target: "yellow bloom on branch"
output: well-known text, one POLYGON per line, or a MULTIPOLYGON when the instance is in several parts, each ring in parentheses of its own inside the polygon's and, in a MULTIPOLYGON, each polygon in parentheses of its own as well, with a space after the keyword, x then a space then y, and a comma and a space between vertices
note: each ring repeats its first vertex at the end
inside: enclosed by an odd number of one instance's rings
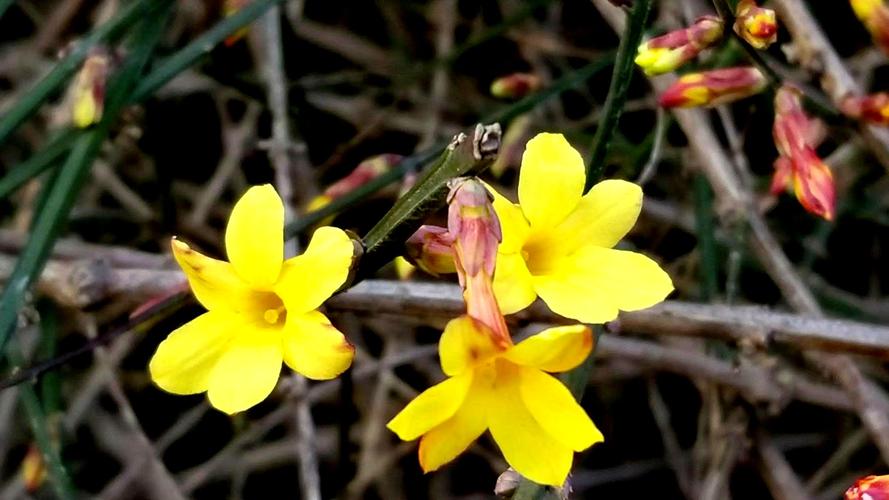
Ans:
POLYGON ((540 484, 561 485, 569 473, 574 453, 603 440, 603 436, 563 384, 547 372, 564 372, 577 366, 590 354, 593 342, 589 328, 579 325, 550 328, 515 345, 504 346, 494 340, 495 336, 483 323, 465 315, 449 322, 438 344, 442 370, 450 378, 424 391, 386 425, 404 441, 420 437, 419 460, 424 471, 430 472, 453 460, 488 429, 509 465, 526 477, 540 484))
POLYGON ((543 133, 529 141, 523 156, 518 189, 519 204, 514 204, 495 192, 494 207, 500 220, 503 238, 499 249, 494 278, 494 291, 504 315, 514 313, 530 305, 538 295, 557 314, 586 323, 602 323, 615 319, 619 310, 630 311, 647 308, 663 300, 673 289, 671 279, 653 260, 641 254, 612 248, 633 227, 641 209, 642 191, 638 185, 620 180, 608 180, 598 183, 584 196, 585 171, 582 156, 559 134, 543 133))
POLYGON ((317 308, 346 282, 353 260, 354 246, 348 235, 339 228, 323 227, 316 230, 304 254, 285 260, 283 252, 284 209, 281 199, 270 185, 252 187, 234 206, 225 234, 225 244, 230 263, 202 255, 180 240, 172 239, 173 254, 186 275, 190 286, 197 299, 208 311, 174 331, 160 344, 149 366, 152 380, 161 388, 175 394, 195 394, 207 391, 211 405, 229 414, 245 410, 264 400, 275 387, 280 374, 282 361, 295 371, 311 379, 332 379, 350 367, 355 349, 317 308))

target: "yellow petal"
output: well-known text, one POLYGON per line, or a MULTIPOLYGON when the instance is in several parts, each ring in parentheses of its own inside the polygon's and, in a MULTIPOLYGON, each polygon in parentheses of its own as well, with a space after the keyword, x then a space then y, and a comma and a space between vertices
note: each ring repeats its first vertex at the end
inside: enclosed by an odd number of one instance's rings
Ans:
POLYGON ((209 400, 212 406, 224 412, 231 414, 246 410, 264 400, 274 389, 280 374, 282 361, 281 334, 280 328, 261 328, 246 325, 240 327, 237 336, 232 339, 227 349, 216 364, 210 375, 208 391, 209 400))
POLYGON ((391 420, 387 424, 387 428, 398 435, 402 440, 409 441, 417 438, 452 417, 460 407, 464 401, 472 380, 472 373, 468 372, 457 376, 449 378, 442 382, 431 387, 419 395, 391 420))
POLYGON ((494 295, 503 314, 511 314, 519 311, 529 306, 536 299, 537 295, 534 289, 532 277, 521 254, 516 253, 508 254, 498 253, 493 283, 494 295))
POLYGON ((494 439, 510 466, 522 475, 540 484, 562 486, 570 470, 573 456, 571 448, 562 444, 543 429, 522 401, 519 386, 519 367, 501 360, 498 364, 498 375, 495 402, 490 405, 488 417, 489 428, 494 439))
POLYGON ((255 287, 270 288, 277 280, 283 260, 283 241, 284 211, 283 204, 278 194, 270 184, 251 187, 234 206, 225 233, 225 244, 229 259, 240 277, 255 287))
POLYGON ((431 472, 451 461, 468 448, 487 428, 487 410, 489 402, 486 396, 489 392, 480 387, 478 383, 473 383, 462 405, 452 417, 423 434, 420 442, 418 455, 421 467, 425 472, 431 472))
POLYGON ((282 269, 280 278, 274 288, 276 293, 284 302, 289 313, 299 313, 311 311, 317 308, 344 284, 348 276, 353 259, 354 249, 353 242, 342 229, 326 226, 316 229, 304 254, 287 260, 282 269))
POLYGON ((533 368, 522 368, 521 373, 520 390, 523 402, 540 426, 553 438, 575 451, 581 451, 604 439, 601 433, 567 388, 559 381, 552 376, 533 368))
POLYGON ((637 220, 642 204, 642 190, 638 185, 620 180, 606 180, 595 185, 581 200, 574 210, 563 222, 553 229, 555 243, 564 249, 563 254, 568 254, 585 245, 593 245, 608 248, 612 247, 629 232, 637 220))
POLYGON ((561 260, 551 274, 534 277, 535 290, 551 309, 558 314, 585 323, 603 323, 615 319, 619 310, 632 311, 646 308, 661 302, 673 289, 671 279, 653 260, 639 253, 588 246, 561 260))
POLYGON ((525 216, 532 226, 543 228, 555 226, 564 220, 567 215, 572 212, 581 199, 585 181, 585 169, 582 157, 565 139, 561 134, 540 133, 528 142, 523 156, 518 189, 519 202, 525 216))
POLYGON ((590 329, 583 325, 573 325, 550 328, 529 337, 516 345, 506 353, 505 358, 517 364, 538 369, 549 372, 563 372, 574 368, 584 361, 592 350, 593 340, 590 329))
POLYGON ((521 248, 528 236, 530 230, 528 222, 525 218, 521 208, 507 199, 491 186, 485 183, 486 188, 493 197, 492 205, 499 220, 501 228, 502 236, 501 243, 498 250, 505 253, 519 252, 521 248))
POLYGON ((442 370, 449 376, 457 375, 478 364, 488 360, 503 351, 495 344, 493 334, 487 326, 467 315, 463 315, 450 321, 446 326, 439 340, 439 353, 442 370))
POLYGON ((209 310, 219 310, 242 311, 249 309, 251 304, 249 287, 237 274, 230 263, 205 256, 193 249, 180 240, 173 238, 171 244, 174 257, 184 272, 194 295, 203 306, 209 310))
POLYGON ((284 359, 287 365, 295 371, 311 379, 324 380, 335 378, 351 365, 355 349, 322 313, 316 311, 308 314, 298 315, 288 314, 282 342, 284 359))
POLYGON ((176 329, 159 345, 149 364, 149 371, 152 379, 161 389, 176 394, 196 394, 207 390, 211 372, 232 338, 239 328, 236 317, 221 312, 207 312, 176 329))

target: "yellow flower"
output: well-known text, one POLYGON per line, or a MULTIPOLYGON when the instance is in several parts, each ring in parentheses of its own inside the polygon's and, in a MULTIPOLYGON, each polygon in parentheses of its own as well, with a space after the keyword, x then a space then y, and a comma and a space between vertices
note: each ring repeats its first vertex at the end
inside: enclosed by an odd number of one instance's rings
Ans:
POLYGON ((172 332, 159 346, 149 365, 152 380, 164 390, 177 394, 195 394, 207 391, 210 404, 229 414, 245 410, 262 401, 271 393, 280 375, 282 360, 293 370, 312 379, 332 379, 350 367, 355 349, 317 308, 347 280, 355 248, 347 234, 339 228, 323 227, 316 230, 304 254, 284 261, 283 248, 284 209, 281 199, 270 185, 252 187, 234 206, 225 234, 225 244, 230 263, 204 256, 177 239, 172 240, 173 254, 186 275, 192 291, 207 312, 172 332))
POLYGON ((603 440, 603 436, 563 384, 547 372, 563 372, 576 367, 590 354, 593 339, 589 329, 581 325, 550 328, 517 344, 505 347, 494 341, 494 334, 481 322, 465 315, 448 322, 439 342, 439 352, 442 370, 450 378, 424 391, 386 425, 403 440, 412 440, 422 436, 419 447, 419 460, 424 472, 433 471, 452 460, 488 429, 510 466, 526 477, 540 484, 561 485, 570 471, 573 454, 603 440))
POLYGON ((523 156, 518 189, 519 204, 514 204, 495 192, 494 206, 501 223, 503 239, 499 249, 494 278, 494 291, 504 314, 514 313, 528 306, 539 296, 557 314, 586 323, 602 323, 615 319, 619 310, 630 311, 647 308, 663 300, 674 289, 669 276, 651 259, 640 254, 611 248, 633 227, 641 209, 642 193, 640 186, 622 180, 606 180, 595 185, 586 195, 582 194, 585 180, 584 163, 579 153, 559 134, 543 133, 529 141, 523 156))

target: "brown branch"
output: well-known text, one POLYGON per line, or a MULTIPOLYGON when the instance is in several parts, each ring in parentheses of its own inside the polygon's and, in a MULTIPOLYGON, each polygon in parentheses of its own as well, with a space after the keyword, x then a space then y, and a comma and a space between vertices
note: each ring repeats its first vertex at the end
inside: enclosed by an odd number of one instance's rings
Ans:
POLYGON ((771 439, 763 433, 759 433, 756 439, 756 448, 759 459, 758 467, 773 497, 777 500, 807 500, 813 498, 791 467, 784 456, 771 439))
MULTIPOLYGON (((819 318, 796 314, 778 312, 756 306, 733 306, 698 304, 679 301, 667 301, 650 309, 620 314, 621 331, 661 335, 672 335, 716 338, 760 345, 779 343, 798 347, 853 352, 889 358, 889 328, 847 320, 819 318)), ((404 282, 381 280, 366 280, 347 291, 332 298, 327 304, 329 308, 360 312, 393 313, 422 317, 427 316, 448 317, 460 314, 465 310, 458 286, 442 283, 404 282)), ((538 304, 513 318, 553 323, 569 322, 538 304)))

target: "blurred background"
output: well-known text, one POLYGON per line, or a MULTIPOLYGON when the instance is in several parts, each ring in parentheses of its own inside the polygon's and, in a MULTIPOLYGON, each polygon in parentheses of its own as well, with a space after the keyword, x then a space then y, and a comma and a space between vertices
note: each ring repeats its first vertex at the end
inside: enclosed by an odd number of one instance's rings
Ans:
MULTIPOLYGON (((212 256, 223 257, 223 230, 233 203, 250 185, 273 182, 293 211, 302 243, 321 220, 364 235, 416 177, 420 158, 478 122, 505 117, 502 154, 484 179, 513 194, 523 145, 537 131, 562 132, 587 159, 603 111, 626 10, 603 0, 454 0, 357 2, 176 0, 172 5, 131 89, 113 107, 114 85, 98 80, 115 117, 89 131, 70 127, 79 61, 14 131, 0 131, 0 279, 5 289, 19 257, 32 255, 40 219, 60 237, 18 316, 13 350, 1 363, 4 380, 24 372, 24 384, 0 390, 0 499, 57 498, 35 440, 35 424, 58 450, 79 498, 310 498, 313 491, 322 498, 490 498, 506 463, 487 435, 443 470, 424 476, 416 459, 416 443, 400 443, 384 424, 414 396, 442 378, 435 348, 442 326, 453 313, 431 306, 429 311, 333 301, 327 313, 358 349, 353 368, 337 381, 307 382, 287 370, 272 397, 246 413, 230 417, 209 407, 203 396, 175 397, 156 388, 148 377, 147 362, 166 334, 203 311, 194 301, 179 302, 134 325, 129 315, 181 289, 183 279, 168 252, 173 234, 212 256), (52 188, 90 133, 96 135, 79 191, 52 188), (498 98, 490 92, 493 81, 515 73, 528 74, 529 87, 498 98), (361 198, 351 191, 380 174, 394 182, 361 198), (221 24, 252 7, 258 19, 240 30, 221 24), (53 212, 55 192, 70 202, 70 211, 53 212), (362 164, 367 173, 328 190, 362 164), (331 212, 304 218, 304 214, 327 205, 331 212), (33 404, 44 418, 34 423, 33 404)), ((571 498, 836 499, 860 476, 887 471, 889 405, 885 392, 889 307, 887 143, 866 128, 826 116, 827 137, 817 151, 833 169, 838 195, 836 220, 828 223, 804 211, 793 196, 767 194, 776 153, 771 134, 773 110, 769 92, 717 109, 673 114, 657 109, 656 93, 672 76, 650 79, 635 71, 624 110, 606 157, 605 176, 640 182, 646 194, 641 217, 624 244, 656 259, 677 286, 667 309, 624 318, 606 328, 582 404, 606 436, 605 442, 575 457, 571 498)), ((145 0, 0 0, 0 127, 88 38, 145 0)), ((846 2, 780 1, 771 2, 782 26, 778 41, 764 56, 780 73, 830 104, 838 68, 861 91, 885 90, 889 66, 846 2), (807 48, 839 57, 834 65, 805 58, 807 48), (785 15, 815 21, 806 30, 784 26, 785 15)), ((144 51, 137 24, 158 12, 145 12, 118 26, 87 53, 113 79, 144 51)), ((708 1, 655 1, 645 34, 655 36, 715 10, 708 1)), ((692 64, 692 70, 749 63, 738 42, 730 38, 692 64)), ((411 283, 442 279, 415 272, 408 277, 387 265, 374 277, 411 283)), ((513 319, 514 332, 535 331, 549 316, 533 312, 513 319)))

